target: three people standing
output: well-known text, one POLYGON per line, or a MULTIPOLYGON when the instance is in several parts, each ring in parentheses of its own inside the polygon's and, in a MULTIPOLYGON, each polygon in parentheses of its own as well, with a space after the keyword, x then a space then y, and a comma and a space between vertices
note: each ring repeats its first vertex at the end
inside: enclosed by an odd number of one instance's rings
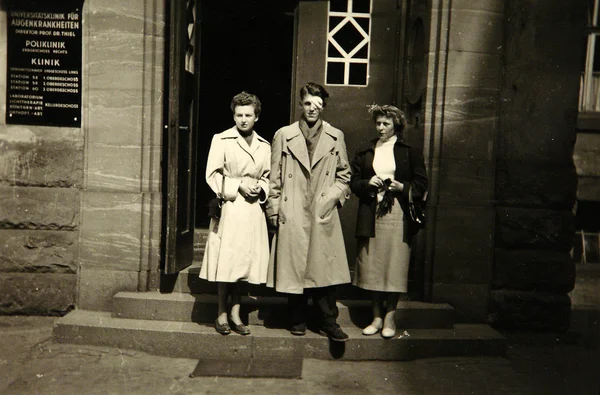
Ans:
POLYGON ((200 277, 218 283, 219 308, 215 328, 224 335, 232 330, 241 334, 251 333, 239 318, 240 298, 239 281, 267 285, 288 296, 289 330, 294 335, 304 335, 307 330, 307 309, 310 296, 318 312, 318 332, 334 341, 345 342, 349 336, 337 325, 336 285, 350 283, 350 274, 338 211, 353 191, 359 199, 356 235, 359 241, 354 285, 373 292, 373 321, 362 333, 369 336, 382 330, 382 337, 389 338, 395 335, 394 315, 400 292, 406 292, 411 237, 415 232, 407 218, 409 193, 415 201, 424 196, 428 183, 422 153, 403 143, 400 137, 406 123, 403 113, 394 106, 373 106, 371 110, 378 137, 360 149, 350 166, 343 132, 322 119, 329 95, 322 85, 307 82, 300 90, 301 119, 276 131, 271 145, 252 130, 262 108, 256 96, 243 92, 234 97, 231 104, 236 126, 212 137, 205 180, 223 201, 221 217, 212 220, 200 277), (275 233, 269 255, 266 216, 275 233), (232 308, 228 318, 226 306, 228 293, 232 294, 232 308))

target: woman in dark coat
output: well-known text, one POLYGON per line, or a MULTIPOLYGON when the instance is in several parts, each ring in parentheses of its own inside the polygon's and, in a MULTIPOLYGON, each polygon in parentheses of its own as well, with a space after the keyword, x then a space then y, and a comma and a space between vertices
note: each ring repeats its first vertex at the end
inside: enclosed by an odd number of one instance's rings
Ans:
POLYGON ((352 162, 351 190, 359 199, 356 233, 358 248, 353 285, 372 291, 373 313, 373 322, 363 330, 363 335, 372 335, 380 332, 385 339, 395 336, 395 313, 400 293, 406 293, 411 239, 417 230, 410 222, 407 216, 409 195, 415 200, 423 199, 426 193, 428 181, 422 151, 413 149, 402 141, 402 133, 406 124, 404 114, 398 108, 388 105, 381 106, 375 105, 370 108, 378 138, 370 141, 358 151, 352 162))

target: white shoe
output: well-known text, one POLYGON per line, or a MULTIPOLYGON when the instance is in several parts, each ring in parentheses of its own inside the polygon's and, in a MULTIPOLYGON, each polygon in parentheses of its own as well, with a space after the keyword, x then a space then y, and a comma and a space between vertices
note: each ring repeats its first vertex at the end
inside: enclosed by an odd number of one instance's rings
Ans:
POLYGON ((377 333, 381 330, 382 326, 382 322, 380 320, 378 324, 374 321, 371 324, 363 329, 362 334, 368 336, 373 335, 377 333))
POLYGON ((381 334, 383 338, 391 338, 395 336, 396 332, 395 328, 386 328, 388 327, 384 328, 383 329, 381 334))
POLYGON ((387 338, 386 339, 394 337, 396 333, 396 325, 395 321, 394 312, 388 312, 384 320, 382 332, 381 334, 383 338, 387 338))

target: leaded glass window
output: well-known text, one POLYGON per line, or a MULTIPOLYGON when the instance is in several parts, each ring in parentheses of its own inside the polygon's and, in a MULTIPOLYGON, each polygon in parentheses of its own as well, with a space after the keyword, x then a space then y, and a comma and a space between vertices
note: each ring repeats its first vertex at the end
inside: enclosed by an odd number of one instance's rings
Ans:
POLYGON ((329 2, 326 65, 326 85, 356 86, 367 86, 368 82, 369 65, 371 17, 371 11, 372 7, 371 0, 330 0, 329 2))

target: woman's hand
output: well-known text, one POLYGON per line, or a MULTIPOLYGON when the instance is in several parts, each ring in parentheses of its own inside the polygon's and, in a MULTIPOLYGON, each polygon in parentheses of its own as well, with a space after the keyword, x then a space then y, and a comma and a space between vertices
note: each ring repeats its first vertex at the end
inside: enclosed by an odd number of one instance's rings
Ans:
POLYGON ((251 202, 255 201, 259 198, 261 190, 260 185, 259 187, 258 183, 252 185, 248 185, 248 184, 244 178, 240 184, 238 189, 241 195, 247 200, 251 202))
POLYGON ((394 193, 398 193, 402 192, 404 188, 404 184, 396 180, 391 180, 391 182, 387 189, 394 193))
POLYGON ((380 177, 376 175, 374 175, 369 181, 368 185, 372 186, 378 189, 384 187, 384 180, 380 177))

